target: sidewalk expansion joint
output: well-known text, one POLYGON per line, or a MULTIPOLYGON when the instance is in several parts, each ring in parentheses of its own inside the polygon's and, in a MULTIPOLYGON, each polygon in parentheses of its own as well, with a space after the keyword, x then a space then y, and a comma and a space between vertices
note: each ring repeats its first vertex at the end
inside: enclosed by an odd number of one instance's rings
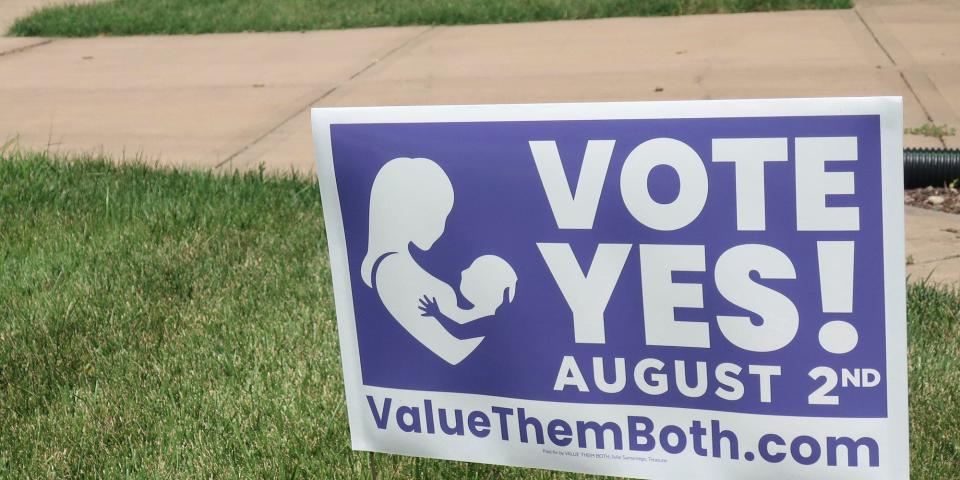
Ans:
POLYGON ((870 34, 874 41, 881 50, 894 66, 899 67, 895 59, 894 58, 880 40, 870 24, 864 19, 859 8, 854 8, 853 10, 856 15, 861 22, 870 34))
POLYGON ((922 261, 920 262, 916 262, 910 265, 925 265, 935 263, 939 263, 944 261, 956 259, 960 258, 960 254, 955 254, 940 258, 922 261))
POLYGON ((214 166, 215 170, 228 164, 251 148, 256 145, 291 121, 304 111, 327 98, 345 85, 363 74, 404 48, 418 40, 428 33, 434 30, 436 27, 430 26, 419 33, 407 39, 388 51, 380 57, 374 59, 357 71, 352 74, 345 80, 340 82, 286 117, 277 124, 218 163, 214 166))
MULTIPOLYGON (((883 44, 873 26, 864 17, 861 11, 862 6, 858 5, 852 8, 858 18, 870 34, 876 44, 887 57, 896 69, 903 82, 915 99, 920 107, 927 121, 934 123, 934 119, 926 105, 924 104, 915 88, 908 79, 904 71, 904 66, 898 63, 887 47, 883 44)), ((939 138, 942 147, 946 149, 946 144, 943 138, 939 138)), ((910 63, 909 58, 907 63, 910 63)))
POLYGON ((26 45, 21 47, 15 48, 8 50, 4 50, 0 51, 0 57, 10 56, 30 50, 39 47, 53 43, 55 39, 46 39, 37 43, 26 45))

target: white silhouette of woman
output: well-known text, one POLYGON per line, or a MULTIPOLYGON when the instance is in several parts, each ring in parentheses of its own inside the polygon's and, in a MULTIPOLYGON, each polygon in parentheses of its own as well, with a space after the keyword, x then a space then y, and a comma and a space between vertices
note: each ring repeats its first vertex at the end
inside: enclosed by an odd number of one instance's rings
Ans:
POLYGON ((424 315, 420 299, 426 296, 441 306, 444 315, 460 324, 495 314, 487 308, 461 309, 457 306, 456 292, 448 285, 423 269, 409 253, 409 244, 412 243, 422 250, 429 250, 445 231, 445 224, 454 202, 454 192, 450 180, 440 166, 427 158, 396 158, 384 165, 375 179, 371 190, 368 250, 361 267, 361 275, 365 284, 375 289, 386 308, 402 327, 430 350, 452 365, 458 364, 482 342, 485 337, 458 338, 449 333, 436 318, 424 315))

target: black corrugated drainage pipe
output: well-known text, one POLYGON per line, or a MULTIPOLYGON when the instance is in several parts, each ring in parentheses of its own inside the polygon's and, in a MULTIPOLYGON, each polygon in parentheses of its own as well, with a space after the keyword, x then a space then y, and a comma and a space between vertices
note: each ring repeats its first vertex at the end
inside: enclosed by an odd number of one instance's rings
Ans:
POLYGON ((919 149, 909 148, 904 150, 904 176, 905 188, 919 188, 928 186, 943 187, 960 178, 960 150, 954 149, 919 149))

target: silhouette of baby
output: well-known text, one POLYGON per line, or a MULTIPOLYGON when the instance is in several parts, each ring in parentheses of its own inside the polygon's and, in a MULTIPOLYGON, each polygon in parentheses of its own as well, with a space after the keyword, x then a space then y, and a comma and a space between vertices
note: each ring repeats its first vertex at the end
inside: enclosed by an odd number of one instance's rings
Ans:
POLYGON ((477 257, 472 264, 461 273, 460 291, 463 297, 472 304, 472 308, 462 309, 454 302, 449 305, 439 305, 435 297, 423 296, 420 300, 421 315, 441 320, 445 318, 460 324, 465 324, 474 320, 494 315, 499 307, 512 301, 516 290, 517 276, 513 268, 502 258, 492 255, 477 257))

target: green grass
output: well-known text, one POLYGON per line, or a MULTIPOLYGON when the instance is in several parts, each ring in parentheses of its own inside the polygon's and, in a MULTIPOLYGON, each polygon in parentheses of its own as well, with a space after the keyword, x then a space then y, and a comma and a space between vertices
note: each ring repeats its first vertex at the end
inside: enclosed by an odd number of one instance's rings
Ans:
POLYGON ((939 289, 916 283, 908 289, 909 383, 911 453, 911 479, 960 479, 960 291, 939 289))
MULTIPOLYGON (((369 475, 366 455, 350 451, 319 192, 313 178, 265 177, 258 173, 226 175, 153 169, 140 165, 117 166, 93 159, 67 164, 42 154, 0 154, 0 478, 363 478, 369 475)), ((914 480, 960 478, 960 294, 919 284, 909 290, 911 421, 914 480)), ((378 455, 380 478, 521 479, 588 478, 569 474, 378 455)))
POLYGON ((478 1, 456 0, 116 0, 99 3, 48 7, 17 20, 9 31, 12 36, 67 36, 170 34, 189 34, 254 31, 292 31, 383 26, 497 23, 630 16, 660 16, 705 13, 790 10, 795 9, 850 8, 852 0, 488 0, 478 1))
POLYGON ((956 135, 957 131, 955 127, 951 127, 948 125, 939 125, 928 122, 920 126, 904 129, 904 133, 914 135, 939 138, 947 137, 956 135))

